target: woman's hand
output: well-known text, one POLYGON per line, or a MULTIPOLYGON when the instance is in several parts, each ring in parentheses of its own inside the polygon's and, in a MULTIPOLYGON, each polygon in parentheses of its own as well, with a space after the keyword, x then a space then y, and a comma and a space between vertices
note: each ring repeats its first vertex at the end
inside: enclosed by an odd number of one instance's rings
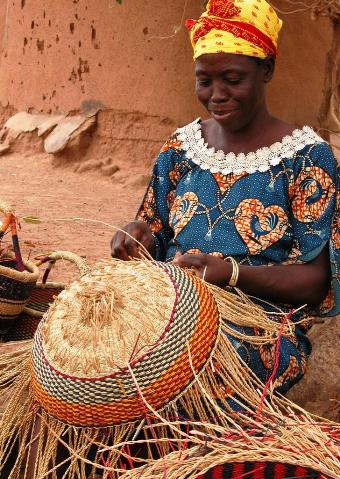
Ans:
POLYGON ((113 237, 111 241, 111 256, 122 260, 127 261, 133 258, 140 258, 141 244, 146 248, 148 252, 152 254, 154 252, 155 244, 155 239, 150 228, 146 223, 139 221, 132 221, 124 227, 124 230, 128 235, 122 231, 118 231, 113 237))
POLYGON ((177 253, 173 261, 173 264, 185 268, 185 267, 192 268, 195 270, 197 276, 209 283, 216 285, 220 287, 225 287, 228 283, 230 279, 232 266, 231 264, 221 259, 208 254, 185 254, 177 253))
MULTIPOLYGON (((326 295, 329 288, 331 277, 328 248, 326 247, 315 259, 307 263, 291 265, 259 266, 240 265, 237 287, 246 294, 269 301, 299 306, 306 304, 312 306, 318 306, 326 295)), ((192 267, 198 276, 208 282, 223 287, 229 283, 233 265, 209 254, 177 254, 172 262, 180 267, 192 267)))

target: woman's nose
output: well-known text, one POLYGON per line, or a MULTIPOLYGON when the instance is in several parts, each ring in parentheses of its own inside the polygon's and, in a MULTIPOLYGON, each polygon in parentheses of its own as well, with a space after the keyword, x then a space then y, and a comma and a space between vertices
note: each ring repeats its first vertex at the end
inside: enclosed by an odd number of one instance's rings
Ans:
POLYGON ((214 102, 222 102, 227 100, 228 98, 228 93, 225 87, 225 86, 220 85, 218 84, 214 84, 213 87, 212 91, 211 100, 214 102))

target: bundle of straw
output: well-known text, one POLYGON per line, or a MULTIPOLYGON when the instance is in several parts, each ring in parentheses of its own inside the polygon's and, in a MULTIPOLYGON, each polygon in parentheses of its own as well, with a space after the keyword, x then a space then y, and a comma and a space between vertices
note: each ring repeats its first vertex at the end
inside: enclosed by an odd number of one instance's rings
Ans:
POLYGON ((52 477, 87 479, 99 472, 103 478, 193 478, 220 464, 250 461, 286 462, 310 468, 334 479, 340 477, 339 442, 340 430, 338 425, 313 416, 284 398, 273 394, 275 383, 264 386, 237 354, 227 334, 236 334, 227 324, 257 327, 266 333, 260 336, 249 336, 237 333, 243 341, 255 344, 277 341, 278 334, 292 336, 295 327, 288 318, 283 325, 269 317, 246 297, 211 286, 174 266, 144 260, 125 262, 112 260, 99 263, 92 271, 61 293, 42 321, 35 336, 32 351, 29 342, 21 349, 21 356, 0 358, 1 392, 10 392, 11 399, 0 423, 0 470, 6 471, 8 479, 23 477, 35 478, 52 477), (16 370, 12 371, 10 365, 16 363, 16 370))

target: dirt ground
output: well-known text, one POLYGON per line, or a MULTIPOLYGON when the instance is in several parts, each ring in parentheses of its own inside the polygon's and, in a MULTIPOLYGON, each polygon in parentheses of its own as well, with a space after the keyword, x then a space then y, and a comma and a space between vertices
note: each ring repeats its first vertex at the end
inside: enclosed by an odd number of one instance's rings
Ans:
MULTIPOLYGON (((110 252, 110 242, 115 226, 121 227, 133 218, 144 193, 148 175, 129 171, 129 175, 125 179, 122 170, 111 178, 99 174, 94 171, 76 172, 74 164, 67 167, 54 167, 50 156, 45 154, 37 154, 29 156, 10 154, 0 158, 2 177, 0 199, 9 203, 13 206, 19 219, 30 215, 41 220, 41 224, 29 224, 22 220, 19 238, 24 258, 32 258, 40 254, 58 250, 68 250, 85 257, 90 266, 101 258, 108 257, 110 252), (76 217, 88 219, 86 221, 71 220, 76 217), (91 220, 101 221, 113 226, 107 226, 91 220)), ((68 263, 56 267, 51 274, 53 280, 73 277, 77 274, 68 263)))

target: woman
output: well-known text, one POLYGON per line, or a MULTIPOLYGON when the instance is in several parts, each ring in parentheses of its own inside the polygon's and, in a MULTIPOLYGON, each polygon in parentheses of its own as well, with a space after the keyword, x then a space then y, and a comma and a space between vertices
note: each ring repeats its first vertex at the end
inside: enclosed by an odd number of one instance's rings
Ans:
MULTIPOLYGON (((339 287, 336 247, 339 247, 338 230, 332 237, 332 219, 334 215, 336 194, 336 163, 329 147, 310 127, 300 129, 271 115, 266 105, 265 86, 273 77, 278 35, 282 23, 271 6, 263 0, 210 0, 206 11, 198 21, 188 21, 194 52, 197 96, 211 117, 203 122, 199 119, 179 129, 164 145, 154 167, 153 174, 143 202, 135 220, 124 228, 129 236, 119 231, 112 239, 112 256, 125 260, 139 255, 138 246, 131 236, 139 241, 159 260, 172 261, 179 266, 192 268, 207 281, 221 287, 236 286, 245 293, 255 297, 270 312, 274 306, 286 313, 305 305, 304 312, 295 312, 290 319, 297 322, 295 341, 282 337, 279 362, 274 385, 279 392, 285 392, 302 377, 311 347, 304 333, 307 325, 301 321, 310 308, 335 314, 339 311, 339 287), (331 263, 334 270, 332 282, 331 263)), ((256 347, 240 343, 231 337, 236 349, 263 382, 267 381, 273 370, 275 359, 275 345, 256 347)), ((261 334, 260 330, 246 328, 246 334, 261 334)))

